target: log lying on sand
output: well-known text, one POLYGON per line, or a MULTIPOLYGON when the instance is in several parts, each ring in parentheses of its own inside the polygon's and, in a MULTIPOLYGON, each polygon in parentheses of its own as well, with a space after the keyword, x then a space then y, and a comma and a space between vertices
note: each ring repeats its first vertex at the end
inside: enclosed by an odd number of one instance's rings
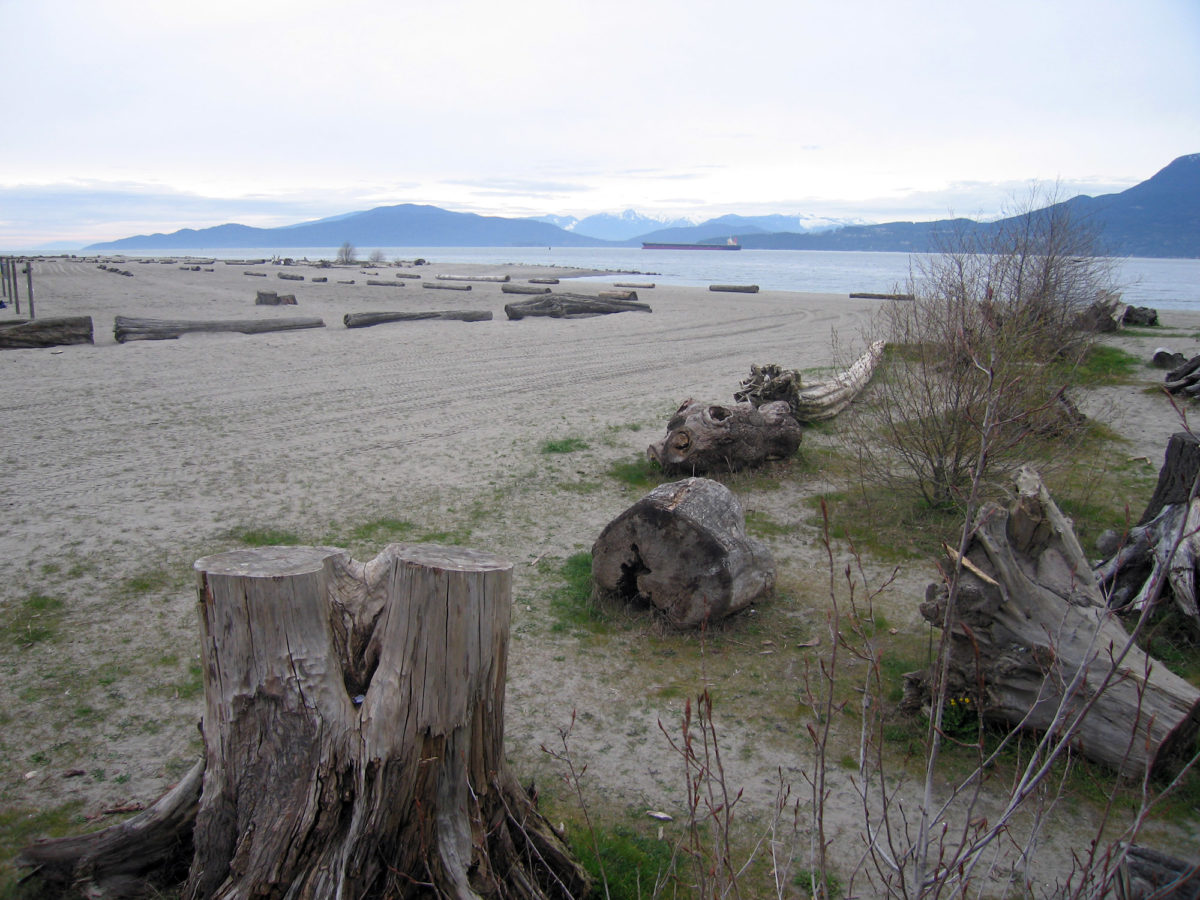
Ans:
POLYGON ((492 311, 464 310, 464 311, 410 312, 372 312, 347 314, 342 318, 346 328, 362 328, 390 322, 403 322, 436 319, 475 322, 492 320, 493 316, 492 311))
POLYGON ((434 277, 439 280, 450 281, 480 282, 485 283, 506 283, 510 281, 510 275, 466 275, 438 274, 434 277))
MULTIPOLYGON (((1086 756, 1132 778, 1174 774, 1191 755, 1200 725, 1200 691, 1137 648, 1111 610, 1071 527, 1034 471, 1025 467, 1017 474, 1015 499, 1006 507, 990 503, 980 510, 961 574, 957 602, 949 621, 951 646, 946 697, 970 697, 985 718, 1042 732, 1059 732, 1082 715, 1070 743, 1086 756)), ((934 671, 906 674, 904 706, 912 710, 928 704, 934 671)), ((945 621, 948 593, 945 582, 930 584, 920 613, 937 627, 945 621)))
POLYGON ((767 460, 787 457, 796 452, 802 440, 802 429, 791 413, 786 402, 767 403, 757 407, 750 403, 731 405, 697 402, 691 399, 684 401, 668 423, 666 437, 648 447, 647 453, 667 474, 697 474, 709 472, 730 472, 760 465, 767 460))
POLYGON ((395 273, 395 277, 399 279, 415 279, 419 280, 424 276, 414 273, 395 273))
POLYGON ((796 420, 802 424, 830 419, 845 409, 869 383, 882 357, 886 345, 884 341, 876 341, 869 346, 864 354, 846 370, 828 381, 804 385, 798 371, 783 369, 777 365, 752 366, 750 376, 741 383, 741 387, 734 395, 735 401, 752 403, 756 405, 783 400, 787 401, 796 420))
POLYGON ((277 273, 277 278, 285 280, 303 281, 305 276, 297 274, 281 272, 277 273))
POLYGON ((211 332, 230 332, 250 334, 325 327, 323 320, 315 317, 302 317, 244 320, 208 321, 165 320, 116 316, 114 324, 114 338, 120 343, 130 340, 158 340, 175 339, 186 333, 211 332))
POLYGON ((858 299, 874 299, 904 301, 914 301, 915 295, 908 293, 885 293, 863 292, 851 292, 848 297, 858 299))
POLYGON ((465 291, 472 291, 472 285, 468 284, 436 283, 422 282, 422 288, 429 289, 465 291))
POLYGON ((1184 395, 1195 398, 1200 396, 1200 355, 1190 358, 1168 371, 1165 377, 1164 388, 1170 393, 1176 395, 1184 395))
POLYGON ((613 286, 617 288, 644 289, 652 289, 656 287, 655 283, 641 283, 619 282, 614 282, 613 286))
POLYGON ((533 284, 556 285, 560 283, 559 278, 549 277, 536 277, 528 279, 529 283, 533 284))
POLYGON ((548 294, 552 292, 551 288, 547 286, 522 285, 506 283, 501 286, 502 293, 513 294, 536 295, 548 294))
POLYGON ((256 277, 267 277, 267 273, 261 272, 248 271, 244 271, 243 274, 247 276, 256 277))
POLYGON ((297 301, 294 294, 279 294, 274 291, 257 291, 256 296, 255 305, 262 305, 273 306, 284 305, 297 305, 297 301))
POLYGON ((1190 433, 1180 432, 1170 437, 1154 493, 1136 526, 1125 535, 1106 533, 1101 540, 1107 559, 1096 570, 1110 607, 1138 613, 1149 603, 1173 602, 1200 632, 1200 608, 1197 595, 1197 580, 1200 563, 1200 497, 1192 498, 1191 492, 1200 470, 1200 441, 1190 433))
POLYGON ((775 565, 767 547, 746 534, 742 509, 733 493, 717 482, 699 477, 659 486, 607 525, 592 547, 592 572, 599 595, 654 605, 675 627, 696 627, 736 613, 768 594, 775 585, 775 565))
POLYGON ((504 308, 509 320, 519 320, 526 317, 581 318, 631 311, 652 312, 649 304, 625 300, 608 300, 590 296, 571 293, 552 293, 538 298, 506 304, 504 308))
MULTIPOLYGON (((478 550, 422 544, 391 544, 370 562, 354 561, 345 550, 327 547, 270 547, 216 554, 196 561, 205 696, 203 781, 191 828, 174 830, 176 855, 191 853, 183 897, 511 897, 561 900, 588 895, 588 876, 518 782, 504 756, 504 706, 512 595, 512 563, 478 550)), ((56 881, 87 888, 95 870, 86 852, 58 865, 56 881)), ((25 849, 23 859, 46 858, 61 841, 25 849)), ((136 881, 125 879, 123 896, 143 896, 136 881)))
POLYGON ((17 320, 0 323, 0 349, 18 349, 51 347, 55 346, 94 343, 92 318, 88 315, 74 317, 56 317, 28 320, 17 320))
POLYGON ((757 293, 760 290, 758 285, 713 284, 709 286, 709 290, 715 292, 757 293))
POLYGON ((367 279, 366 284, 369 286, 380 286, 398 288, 406 287, 405 281, 391 281, 379 279, 367 279))
POLYGON ((598 292, 598 298, 605 300, 637 301, 638 297, 636 291, 630 290, 615 290, 613 291, 602 291, 598 292))

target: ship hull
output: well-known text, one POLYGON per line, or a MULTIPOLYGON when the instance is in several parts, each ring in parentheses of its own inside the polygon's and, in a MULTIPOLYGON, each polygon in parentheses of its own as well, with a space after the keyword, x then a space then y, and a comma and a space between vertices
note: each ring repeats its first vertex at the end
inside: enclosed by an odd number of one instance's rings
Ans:
POLYGON ((741 249, 739 244, 700 244, 678 243, 661 243, 643 242, 642 249, 649 250, 695 250, 736 251, 741 249))

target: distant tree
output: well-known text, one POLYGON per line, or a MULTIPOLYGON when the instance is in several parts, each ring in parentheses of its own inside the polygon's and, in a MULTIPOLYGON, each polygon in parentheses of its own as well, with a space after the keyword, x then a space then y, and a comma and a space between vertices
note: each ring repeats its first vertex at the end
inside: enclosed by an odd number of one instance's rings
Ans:
POLYGON ((382 265, 385 261, 385 255, 381 249, 374 249, 369 256, 369 262, 373 265, 382 265))
POLYGON ((352 264, 356 263, 357 249, 348 241, 342 244, 338 251, 336 260, 340 264, 352 264))

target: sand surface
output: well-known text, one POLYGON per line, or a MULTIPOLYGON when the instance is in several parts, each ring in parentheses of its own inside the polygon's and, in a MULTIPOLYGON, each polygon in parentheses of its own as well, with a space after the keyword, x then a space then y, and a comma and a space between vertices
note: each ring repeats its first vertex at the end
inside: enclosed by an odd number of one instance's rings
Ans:
MULTIPOLYGON (((11 623, 35 595, 60 599, 55 639, 26 643, 7 635, 0 688, 0 806, 32 811, 67 804, 74 815, 91 816, 127 801, 150 802, 195 759, 201 702, 194 671, 197 641, 191 561, 235 545, 238 529, 279 529, 313 543, 346 537, 366 523, 404 519, 423 533, 465 533, 471 545, 509 557, 516 565, 508 718, 509 750, 519 769, 545 771, 539 745, 553 744, 575 710, 586 713, 574 734, 598 791, 631 809, 677 806, 680 790, 656 722, 678 717, 680 698, 635 678, 636 668, 604 649, 547 630, 545 577, 534 563, 588 549, 602 527, 638 497, 604 474, 611 463, 640 456, 684 398, 727 400, 752 363, 776 362, 800 369, 834 366, 852 356, 879 301, 796 293, 731 294, 664 285, 638 293, 654 310, 578 320, 506 320, 500 285, 475 283, 469 292, 367 286, 368 277, 391 281, 398 270, 433 281, 436 273, 509 274, 516 283, 548 270, 433 264, 415 269, 331 269, 213 264, 196 273, 172 263, 121 263, 134 277, 99 270, 94 261, 50 259, 35 264, 38 316, 92 315, 96 345, 0 352, 0 614, 11 623), (111 334, 114 315, 190 320, 321 316, 326 328, 258 335, 202 334, 169 341, 116 343, 111 334), (348 311, 490 309, 490 322, 425 321, 347 330, 340 321, 348 311), (297 294, 296 307, 254 306, 259 289, 297 294), (544 441, 570 437, 587 443, 578 454, 542 454, 544 441), (304 281, 279 280, 281 270, 305 276, 304 281)), ((1110 393, 1132 456, 1147 455, 1156 468, 1178 422, 1166 401, 1124 387, 1110 393)), ((731 727, 737 774, 759 812, 769 807, 778 766, 799 777, 799 758, 789 747, 731 727)), ((772 546, 788 578, 821 564, 812 530, 776 538, 772 546)), ((933 567, 910 566, 893 588, 894 624, 916 628, 916 605, 933 567)), ((749 500, 782 522, 804 518, 792 495, 765 494, 749 500)), ((840 827, 850 836, 859 814, 844 783, 836 788, 840 827)), ((771 677, 798 679, 799 657, 781 661, 771 677)), ((794 615, 811 624, 823 615, 818 596, 794 615)), ((1176 337, 1172 349, 1195 354, 1195 345, 1176 337)), ((620 654, 647 652, 618 640, 620 654)), ((598 286, 564 283, 564 289, 593 291, 598 286)))

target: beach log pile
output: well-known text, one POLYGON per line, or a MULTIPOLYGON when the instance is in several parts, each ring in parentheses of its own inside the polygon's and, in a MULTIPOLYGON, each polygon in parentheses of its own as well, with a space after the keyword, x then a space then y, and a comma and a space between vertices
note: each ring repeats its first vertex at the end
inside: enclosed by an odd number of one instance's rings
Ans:
POLYGON ((1200 355, 1196 355, 1175 366, 1166 373, 1164 387, 1168 392, 1174 395, 1182 395, 1194 398, 1200 397, 1200 355))
MULTIPOLYGON (((1191 756, 1200 724, 1200 691, 1137 648, 1108 604, 1070 523, 1056 506, 1038 475, 1027 466, 1016 475, 1014 499, 1006 506, 992 503, 981 509, 959 573, 956 599, 948 617, 949 593, 947 580, 930 584, 920 610, 925 619, 938 628, 948 624, 950 646, 945 697, 971 700, 984 718, 1016 727, 1071 736, 1071 745, 1091 759, 1139 781, 1146 773, 1171 776, 1191 756)), ((929 707, 938 672, 936 663, 930 670, 906 674, 903 706, 911 711, 929 707)), ((959 555, 948 547, 945 571, 955 571, 959 555)))
POLYGON ((721 483, 702 478, 691 478, 659 486, 607 525, 592 547, 592 572, 597 591, 601 598, 652 605, 676 628, 694 628, 739 612, 770 593, 775 583, 775 564, 767 547, 746 534, 743 511, 735 496, 721 483))
POLYGON ((434 319, 473 322, 493 320, 492 311, 470 310, 448 310, 443 311, 409 312, 392 311, 356 313, 347 314, 342 318, 346 328, 363 328, 385 323, 417 321, 434 319))
POLYGON ((1200 499, 1196 494, 1200 472, 1200 441, 1189 432, 1178 432, 1169 439, 1155 489, 1137 525, 1125 534, 1107 532, 1100 538, 1100 547, 1106 558, 1096 570, 1109 605, 1124 612, 1139 613, 1147 606, 1171 601, 1200 634, 1200 608, 1197 596, 1197 569, 1200 564, 1200 499))
POLYGON ((114 320, 114 337, 119 344, 129 340, 162 340, 175 339, 186 333, 213 332, 229 332, 252 334, 325 327, 323 320, 316 317, 300 317, 242 320, 166 320, 118 316, 114 320))
POLYGON ((683 402, 667 424, 667 434, 663 439, 647 448, 647 454, 668 474, 698 474, 710 472, 731 472, 760 465, 769 459, 785 458, 796 452, 804 434, 785 401, 766 403, 758 407, 748 402, 735 404, 704 403, 689 399, 683 402))
POLYGON ((583 318, 629 311, 652 312, 649 304, 626 299, 610 299, 570 293, 553 293, 524 301, 515 301, 504 306, 505 312, 510 320, 518 320, 528 317, 583 318))
POLYGON ((70 317, 53 317, 30 320, 11 320, 0 324, 0 349, 19 349, 53 347, 61 345, 94 344, 93 321, 90 316, 70 317))
POLYGON ((416 885, 433 897, 579 898, 588 894, 588 877, 508 768, 504 745, 504 706, 512 588, 512 564, 490 554, 459 547, 391 544, 369 562, 356 562, 346 551, 328 547, 274 547, 232 551, 196 561, 205 690, 204 759, 175 791, 135 819, 94 835, 38 843, 22 851, 20 863, 38 867, 43 882, 106 889, 105 881, 131 888, 160 876, 191 846, 184 897, 409 897, 416 885))

